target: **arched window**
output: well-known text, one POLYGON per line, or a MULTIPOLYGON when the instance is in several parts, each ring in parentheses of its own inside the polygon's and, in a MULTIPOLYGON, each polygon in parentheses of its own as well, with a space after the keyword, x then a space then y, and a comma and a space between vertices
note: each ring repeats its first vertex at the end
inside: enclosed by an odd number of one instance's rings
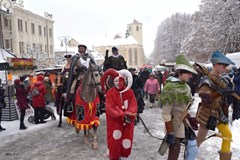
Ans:
POLYGON ((134 64, 137 65, 138 65, 138 57, 137 48, 135 48, 134 51, 134 64))
POLYGON ((133 65, 133 55, 132 50, 133 49, 129 48, 129 63, 127 64, 132 65, 133 65))
POLYGON ((136 31, 139 31, 139 26, 136 26, 136 31))

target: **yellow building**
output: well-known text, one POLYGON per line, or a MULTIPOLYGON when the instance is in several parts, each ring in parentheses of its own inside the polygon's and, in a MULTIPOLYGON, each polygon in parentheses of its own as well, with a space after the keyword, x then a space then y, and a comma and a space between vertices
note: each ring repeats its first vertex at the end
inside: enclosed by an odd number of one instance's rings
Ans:
POLYGON ((94 47, 92 48, 101 53, 106 53, 104 52, 108 49, 110 51, 112 50, 110 49, 114 46, 118 48, 120 54, 124 57, 127 62, 127 66, 130 67, 139 68, 139 66, 142 66, 145 62, 145 57, 143 45, 142 40, 142 23, 140 23, 135 20, 134 19, 133 23, 128 24, 127 27, 128 28, 126 32, 125 37, 123 37, 117 34, 113 39, 107 40, 106 39, 102 41, 102 44, 100 44, 93 46, 94 47))

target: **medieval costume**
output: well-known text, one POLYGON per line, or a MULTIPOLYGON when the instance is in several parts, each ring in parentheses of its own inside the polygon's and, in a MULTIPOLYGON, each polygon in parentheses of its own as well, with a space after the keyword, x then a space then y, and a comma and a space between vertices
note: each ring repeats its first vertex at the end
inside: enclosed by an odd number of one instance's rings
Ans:
POLYGON ((81 87, 80 86, 76 93, 75 104, 74 110, 73 111, 66 119, 69 124, 74 125, 76 129, 83 130, 91 129, 94 125, 94 127, 98 127, 100 123, 99 118, 96 114, 97 113, 98 105, 100 105, 100 101, 98 95, 92 102, 88 103, 81 99, 80 94, 81 87))
POLYGON ((205 75, 199 85, 198 93, 201 98, 201 102, 198 109, 197 115, 197 119, 200 125, 198 134, 197 139, 198 147, 202 143, 207 135, 209 129, 213 131, 217 127, 223 137, 221 149, 219 152, 220 156, 220 160, 231 160, 231 155, 230 148, 232 136, 231 132, 228 126, 228 106, 225 102, 226 93, 229 93, 228 86, 228 82, 224 78, 219 75, 223 74, 226 70, 226 67, 231 64, 234 65, 234 62, 227 58, 224 54, 219 51, 215 51, 212 55, 210 60, 213 65, 213 69, 209 72, 205 67, 205 69, 198 64, 197 70, 205 75))
POLYGON ((133 142, 134 124, 134 120, 136 116, 137 112, 137 104, 134 93, 130 88, 132 84, 132 77, 131 73, 127 70, 123 70, 117 71, 113 69, 108 69, 104 74, 101 79, 101 83, 103 90, 105 90, 104 85, 105 80, 109 74, 114 80, 115 87, 111 88, 106 94, 106 109, 107 129, 107 133, 108 155, 110 160, 118 160, 121 158, 126 158, 130 155, 133 142), (126 78, 127 78, 127 88, 124 85, 126 78))
POLYGON ((177 160, 180 152, 180 146, 181 142, 185 142, 187 147, 186 160, 194 160, 198 152, 196 144, 196 137, 191 125, 186 117, 187 117, 188 113, 189 106, 187 105, 192 98, 191 93, 190 87, 185 83, 193 76, 191 75, 197 73, 183 55, 179 55, 177 58, 175 68, 177 74, 173 77, 169 77, 166 82, 167 82, 162 91, 161 99, 163 104, 162 111, 162 116, 164 120, 166 129, 166 134, 165 141, 170 145, 169 147, 168 160, 177 160))
POLYGON ((108 57, 108 49, 106 52, 104 64, 103 69, 105 71, 110 68, 112 68, 116 70, 127 69, 126 61, 125 60, 123 56, 118 53, 118 49, 116 47, 112 47, 112 53, 113 53, 112 55, 108 57))

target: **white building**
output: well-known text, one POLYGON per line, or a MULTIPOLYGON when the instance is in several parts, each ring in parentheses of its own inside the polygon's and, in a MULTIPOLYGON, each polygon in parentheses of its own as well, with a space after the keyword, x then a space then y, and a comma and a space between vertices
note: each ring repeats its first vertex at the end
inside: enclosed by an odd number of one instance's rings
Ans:
POLYGON ((47 55, 47 57, 54 57, 54 34, 53 36, 54 25, 53 27, 54 22, 52 19, 52 15, 45 12, 43 16, 38 15, 28 10, 24 9, 23 4, 13 3, 9 9, 9 13, 3 13, 0 15, 1 33, 1 47, 2 47, 14 53, 19 57, 26 57, 31 58, 29 57, 37 58, 41 57, 41 54, 47 55))

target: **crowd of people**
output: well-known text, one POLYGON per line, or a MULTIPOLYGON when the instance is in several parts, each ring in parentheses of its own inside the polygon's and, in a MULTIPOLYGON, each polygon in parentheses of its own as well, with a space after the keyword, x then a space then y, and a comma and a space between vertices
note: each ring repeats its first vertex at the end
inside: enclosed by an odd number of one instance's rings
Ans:
MULTIPOLYGON (((145 107, 153 108, 157 105, 161 104, 162 112, 162 117, 165 124, 166 134, 163 143, 168 144, 160 151, 164 153, 169 147, 168 160, 178 160, 182 142, 186 147, 185 160, 194 160, 198 153, 198 148, 206 138, 208 131, 218 129, 222 136, 222 145, 219 152, 220 160, 230 160, 232 155, 231 150, 231 142, 232 134, 228 126, 229 121, 228 116, 229 105, 232 104, 233 111, 232 120, 239 119, 240 115, 239 97, 240 93, 240 69, 234 67, 229 71, 227 67, 235 64, 221 52, 217 51, 212 54, 210 59, 213 66, 210 71, 206 68, 196 63, 192 66, 184 55, 179 55, 176 59, 176 64, 174 67, 174 74, 170 75, 168 70, 163 71, 159 70, 152 72, 146 67, 138 71, 134 68, 127 68, 127 64, 123 56, 119 54, 118 48, 112 47, 112 55, 108 56, 109 50, 106 50, 105 60, 103 64, 103 74, 101 78, 101 92, 106 95, 102 97, 105 104, 105 110, 107 122, 107 134, 108 156, 110 160, 127 159, 130 155, 133 142, 134 125, 139 124, 139 115, 143 112, 145 107), (192 99, 196 91, 201 99, 198 110, 196 114, 196 118, 190 116, 188 110, 192 99), (149 101, 148 105, 146 105, 146 101, 149 101)), ((26 109, 29 108, 28 96, 31 95, 34 114, 35 124, 46 123, 44 119, 44 109, 45 105, 55 100, 55 106, 58 114, 63 111, 59 108, 64 108, 64 116, 68 117, 68 122, 73 125, 79 121, 76 116, 76 109, 74 108, 77 88, 81 84, 88 69, 91 64, 95 64, 94 60, 88 52, 86 45, 79 45, 77 55, 65 54, 66 62, 61 72, 56 73, 56 77, 53 84, 49 78, 49 74, 39 74, 36 82, 32 85, 25 83, 26 76, 14 80, 16 92, 17 105, 20 111, 20 130, 27 129, 24 120, 26 109), (55 98, 52 94, 52 88, 54 84, 56 91, 55 98), (62 99, 65 94, 64 102, 62 99)), ((6 105, 4 101, 4 89, 0 84, 0 131, 6 130, 1 125, 1 118, 2 110, 6 105)), ((96 118, 94 122, 100 120, 96 118)))

